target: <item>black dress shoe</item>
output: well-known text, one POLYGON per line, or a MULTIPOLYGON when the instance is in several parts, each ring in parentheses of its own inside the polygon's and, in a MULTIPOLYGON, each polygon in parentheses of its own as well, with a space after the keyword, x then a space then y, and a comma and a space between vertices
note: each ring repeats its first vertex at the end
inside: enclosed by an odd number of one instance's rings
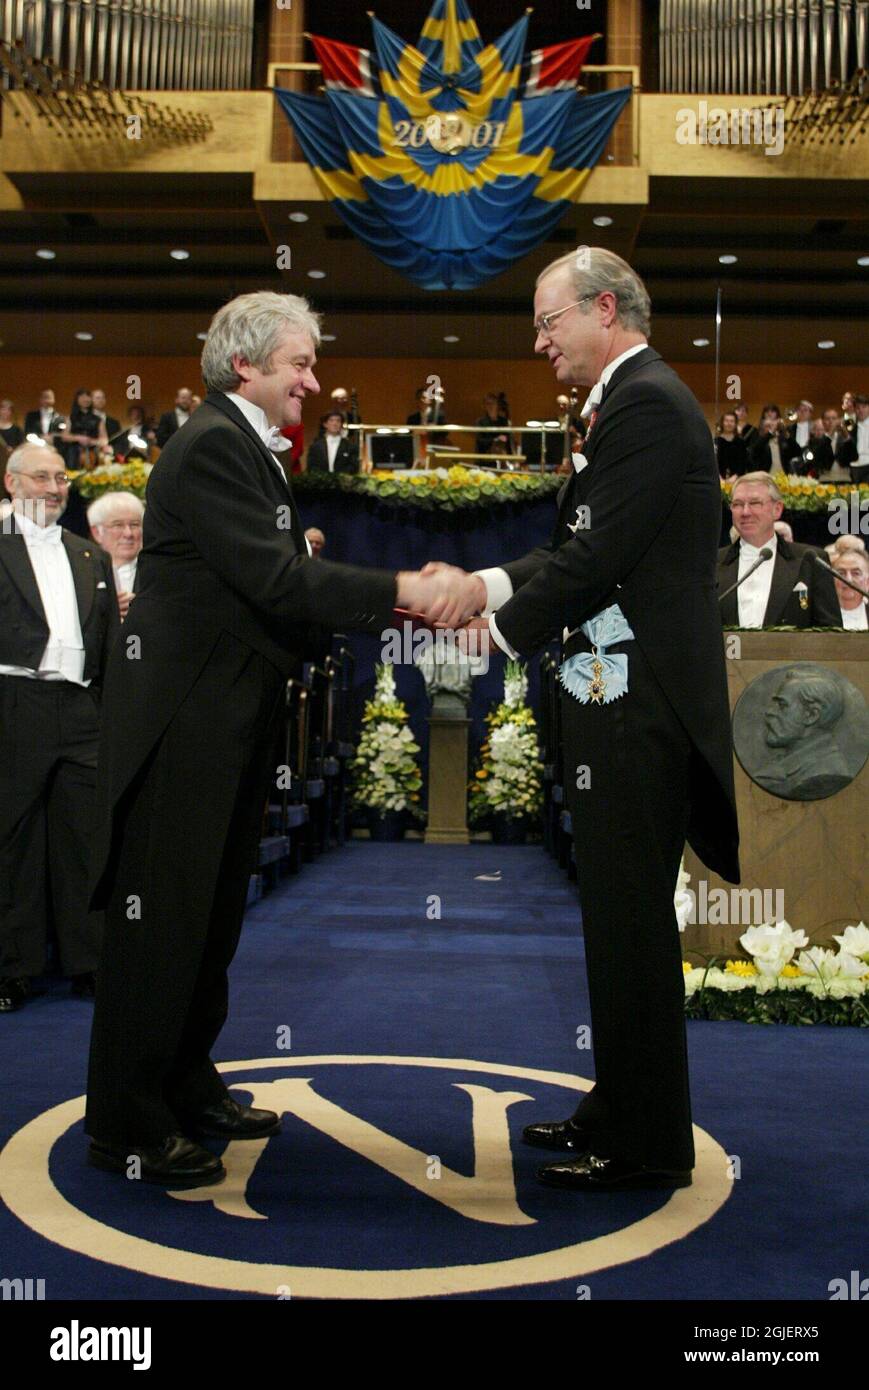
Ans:
POLYGON ((89 1164, 107 1171, 128 1174, 130 1170, 130 1159, 134 1157, 140 1160, 139 1180, 162 1185, 168 1188, 190 1188, 218 1183, 227 1175, 221 1159, 180 1134, 169 1135, 160 1145, 152 1147, 106 1144, 92 1139, 89 1150, 89 1164))
POLYGON ((563 1122, 541 1123, 526 1126, 523 1131, 523 1138, 526 1143, 536 1146, 554 1150, 581 1153, 588 1151, 593 1144, 593 1136, 589 1130, 576 1123, 571 1118, 563 1122))
POLYGON ((71 992, 72 996, 77 997, 94 999, 96 991, 96 976, 94 972, 89 972, 73 976, 71 980, 71 992))
POLYGON ((182 1118, 185 1131, 201 1138, 211 1138, 235 1140, 256 1139, 280 1132, 281 1126, 278 1115, 274 1112, 243 1106, 228 1094, 220 1101, 192 1115, 186 1114, 182 1118))
POLYGON ((27 977, 7 978, 0 979, 0 1012, 11 1012, 17 1010, 30 994, 30 982, 27 977))
POLYGON ((538 1170, 538 1179, 546 1185, 574 1191, 614 1191, 634 1189, 671 1189, 689 1186, 692 1182, 691 1170, 660 1170, 647 1168, 638 1164, 616 1159, 602 1158, 589 1151, 575 1158, 565 1159, 538 1170))

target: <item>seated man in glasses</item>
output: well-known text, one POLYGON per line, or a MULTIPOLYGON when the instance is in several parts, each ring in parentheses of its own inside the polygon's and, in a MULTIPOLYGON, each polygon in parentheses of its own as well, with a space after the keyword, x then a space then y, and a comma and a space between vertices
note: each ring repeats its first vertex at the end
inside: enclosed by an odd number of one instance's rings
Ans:
POLYGON ((134 494, 127 492, 112 492, 99 497, 88 507, 87 516, 93 539, 111 555, 121 620, 125 618, 133 598, 138 556, 142 546, 144 506, 134 494))

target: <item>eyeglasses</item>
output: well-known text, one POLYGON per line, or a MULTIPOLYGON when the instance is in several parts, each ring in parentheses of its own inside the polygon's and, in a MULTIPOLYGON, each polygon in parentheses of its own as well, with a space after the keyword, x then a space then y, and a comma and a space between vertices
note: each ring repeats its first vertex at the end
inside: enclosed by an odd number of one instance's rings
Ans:
POLYGON ((544 334, 550 336, 552 322, 572 307, 576 307, 587 300, 596 299, 597 292, 584 295, 578 300, 558 310, 543 315, 533 325, 535 337, 544 334))
POLYGON ((29 478, 41 485, 45 485, 53 482, 59 486, 65 486, 69 484, 70 478, 64 473, 60 473, 52 475, 46 472, 27 472, 22 470, 19 475, 29 478))
POLYGON ((737 498, 731 500, 731 511, 746 509, 753 511, 759 511, 764 509, 768 504, 768 500, 764 500, 756 499, 743 501, 737 498))
POLYGON ((103 529, 107 530, 118 531, 128 528, 134 531, 140 531, 144 528, 142 521, 113 521, 115 522, 103 523, 103 529))

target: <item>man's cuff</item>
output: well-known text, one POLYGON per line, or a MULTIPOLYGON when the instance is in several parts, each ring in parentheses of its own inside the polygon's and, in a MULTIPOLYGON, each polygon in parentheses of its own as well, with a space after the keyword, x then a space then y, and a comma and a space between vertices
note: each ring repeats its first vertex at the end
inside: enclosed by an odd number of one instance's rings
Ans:
POLYGON ((510 658, 515 660, 519 659, 519 653, 513 649, 499 631, 497 625, 494 615, 489 616, 489 631, 492 638, 499 648, 507 654, 510 658))
POLYGON ((482 616, 488 617, 512 597, 514 591, 511 579, 505 570, 499 566, 472 572, 483 580, 486 589, 487 597, 486 605, 482 611, 482 616))

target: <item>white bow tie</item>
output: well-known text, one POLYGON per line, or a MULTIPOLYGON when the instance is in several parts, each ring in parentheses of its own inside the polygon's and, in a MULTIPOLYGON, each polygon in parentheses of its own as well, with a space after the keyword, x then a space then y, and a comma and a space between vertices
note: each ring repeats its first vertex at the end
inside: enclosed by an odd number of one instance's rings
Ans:
POLYGON ((271 427, 267 434, 263 437, 263 441, 270 450, 274 452, 281 452, 292 447, 292 441, 281 434, 279 427, 271 427))
POLYGON ((56 522, 47 527, 39 527, 30 531, 27 536, 27 544, 62 544, 62 529, 56 522))

